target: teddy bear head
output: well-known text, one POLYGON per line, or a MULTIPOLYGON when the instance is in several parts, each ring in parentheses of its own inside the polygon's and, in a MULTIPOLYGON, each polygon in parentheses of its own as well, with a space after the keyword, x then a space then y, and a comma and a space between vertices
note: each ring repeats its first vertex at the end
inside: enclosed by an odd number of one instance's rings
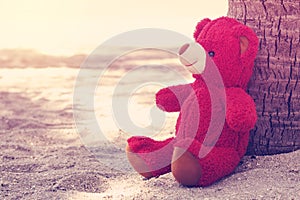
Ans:
MULTIPOLYGON (((197 24, 194 36, 196 43, 204 49, 206 55, 217 67, 222 77, 223 81, 225 87, 237 87, 246 88, 252 74, 255 59, 258 48, 258 39, 255 33, 250 28, 234 19, 227 17, 222 17, 214 20, 211 20, 207 18, 202 20, 197 24)), ((185 46, 181 50, 186 51, 190 46, 185 46)), ((198 73, 193 73, 195 78, 197 77, 198 73)), ((204 69, 203 74, 208 70, 204 69)), ((207 65, 207 59, 204 65, 207 65)))

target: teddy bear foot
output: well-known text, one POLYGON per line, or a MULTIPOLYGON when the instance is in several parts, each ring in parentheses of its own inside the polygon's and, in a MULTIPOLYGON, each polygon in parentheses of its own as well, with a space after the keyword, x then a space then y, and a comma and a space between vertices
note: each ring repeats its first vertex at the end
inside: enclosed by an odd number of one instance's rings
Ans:
POLYGON ((157 177, 163 174, 167 173, 171 171, 171 161, 173 149, 174 138, 170 138, 163 141, 156 141, 152 139, 147 137, 143 137, 135 136, 128 139, 128 144, 126 147, 126 154, 128 159, 130 163, 134 169, 136 171, 146 179, 149 179, 153 177, 157 177))
POLYGON ((173 175, 178 182, 183 185, 189 187, 198 186, 200 178, 201 178, 201 167, 197 158, 196 158, 189 152, 181 148, 175 147, 173 154, 171 169, 173 175))
POLYGON ((136 171, 146 179, 149 179, 153 177, 153 176, 149 168, 143 159, 141 158, 130 149, 129 145, 127 145, 126 148, 126 154, 129 161, 131 165, 134 169, 136 171))

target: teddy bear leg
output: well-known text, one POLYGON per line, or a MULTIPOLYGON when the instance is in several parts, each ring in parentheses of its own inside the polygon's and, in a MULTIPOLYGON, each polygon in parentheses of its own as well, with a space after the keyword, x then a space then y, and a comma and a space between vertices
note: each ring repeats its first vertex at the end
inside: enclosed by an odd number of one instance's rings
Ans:
POLYGON ((148 179, 152 177, 156 177, 171 171, 171 160, 173 149, 174 138, 170 138, 163 141, 156 141, 150 138, 137 136, 138 137, 132 137, 128 139, 128 143, 126 149, 127 158, 132 166, 139 174, 148 179))
POLYGON ((201 167, 202 173, 202 175, 198 185, 201 186, 206 186, 210 185, 226 176, 230 175, 235 169, 238 165, 240 161, 240 158, 237 151, 233 148, 229 148, 213 147, 213 149, 203 158, 198 160, 201 167))
POLYGON ((189 152, 184 150, 185 149, 175 147, 174 149, 171 168, 172 173, 176 180, 181 184, 187 186, 197 186, 201 177, 201 168, 198 159, 195 157, 189 152))
POLYGON ((230 148, 212 147, 207 147, 195 140, 190 139, 186 139, 176 143, 172 159, 172 167, 171 165, 172 172, 176 180, 183 185, 188 186, 206 186, 210 185, 220 179, 232 173, 238 164, 240 160, 238 153, 235 149, 230 148), (201 152, 206 154, 201 157, 201 152))

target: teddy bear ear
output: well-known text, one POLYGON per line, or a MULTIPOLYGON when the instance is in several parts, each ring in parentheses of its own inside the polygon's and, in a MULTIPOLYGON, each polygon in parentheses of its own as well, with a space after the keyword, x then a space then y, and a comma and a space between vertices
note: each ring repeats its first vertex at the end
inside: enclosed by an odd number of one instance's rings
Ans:
POLYGON ((205 26, 210 22, 212 21, 208 18, 204 18, 206 19, 203 19, 199 22, 198 23, 194 32, 194 36, 193 34, 195 40, 197 40, 198 37, 205 26))
POLYGON ((242 36, 240 38, 240 46, 241 54, 245 53, 247 51, 249 44, 249 40, 246 38, 248 37, 242 36))
POLYGON ((255 55, 257 51, 258 45, 258 39, 256 35, 252 29, 244 25, 236 25, 238 26, 234 26, 233 29, 235 36, 239 39, 240 43, 240 47, 241 55, 248 54, 255 55))

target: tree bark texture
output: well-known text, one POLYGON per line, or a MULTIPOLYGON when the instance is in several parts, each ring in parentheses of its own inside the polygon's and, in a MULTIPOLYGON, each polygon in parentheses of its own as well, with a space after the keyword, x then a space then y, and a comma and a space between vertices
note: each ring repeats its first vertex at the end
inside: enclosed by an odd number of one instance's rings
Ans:
POLYGON ((264 155, 288 152, 300 149, 300 61, 300 0, 229 0, 229 7, 228 16, 234 18, 252 28, 256 33, 259 38, 259 51, 256 60, 252 78, 249 84, 248 91, 250 95, 254 98, 257 107, 258 121, 254 130, 252 130, 248 148, 248 154, 264 155))

